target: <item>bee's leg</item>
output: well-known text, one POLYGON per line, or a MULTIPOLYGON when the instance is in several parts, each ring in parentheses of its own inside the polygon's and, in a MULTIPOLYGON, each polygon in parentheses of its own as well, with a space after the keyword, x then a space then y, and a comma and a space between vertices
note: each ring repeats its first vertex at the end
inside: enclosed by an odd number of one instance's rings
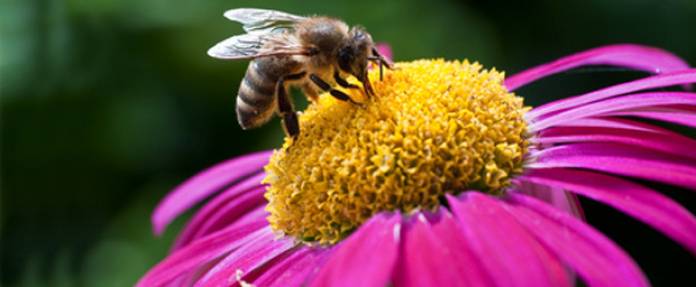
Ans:
POLYGON ((339 100, 343 101, 347 101, 357 105, 361 105, 361 104, 355 101, 346 94, 338 90, 332 88, 330 84, 326 82, 314 74, 310 74, 309 76, 311 81, 323 90, 329 92, 330 95, 339 100))
POLYGON ((287 75, 280 78, 277 84, 277 95, 278 111, 282 119, 282 123, 286 134, 294 139, 296 139, 300 132, 299 122, 291 100, 287 91, 286 81, 298 80, 305 76, 306 72, 301 72, 296 74, 287 75))
POLYGON ((339 85, 344 88, 359 89, 360 87, 356 85, 352 84, 351 84, 341 77, 337 69, 334 73, 334 79, 338 85, 339 85))
POLYGON ((317 102, 319 94, 319 93, 315 87, 310 82, 306 82, 301 87, 304 94, 311 102, 317 102))

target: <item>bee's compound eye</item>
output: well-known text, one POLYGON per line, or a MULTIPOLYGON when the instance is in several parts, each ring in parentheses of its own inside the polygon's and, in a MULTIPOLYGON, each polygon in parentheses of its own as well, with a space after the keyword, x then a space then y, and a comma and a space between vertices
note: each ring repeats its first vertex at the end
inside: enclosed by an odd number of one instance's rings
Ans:
POLYGON ((339 67, 343 70, 347 72, 351 72, 351 67, 350 63, 353 62, 354 54, 353 50, 350 46, 347 46, 340 48, 338 52, 338 61, 339 67))

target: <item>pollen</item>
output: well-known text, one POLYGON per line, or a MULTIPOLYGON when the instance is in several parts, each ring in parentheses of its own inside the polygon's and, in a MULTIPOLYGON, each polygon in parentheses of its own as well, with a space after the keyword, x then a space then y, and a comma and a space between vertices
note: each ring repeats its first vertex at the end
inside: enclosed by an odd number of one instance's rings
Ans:
POLYGON ((419 60, 414 62, 398 63, 394 70, 387 71, 380 82, 378 71, 370 74, 376 95, 367 100, 358 89, 344 91, 363 104, 358 105, 340 101, 327 94, 321 95, 318 101, 308 107, 300 117, 301 132, 297 140, 287 138, 282 148, 275 151, 266 167, 268 189, 265 195, 268 201, 269 223, 275 231, 309 243, 332 244, 344 238, 374 214, 384 211, 399 211, 405 214, 418 210, 434 210, 439 207, 445 194, 457 194, 472 189, 496 195, 501 194, 514 176, 521 173, 528 145, 524 115, 527 110, 521 98, 507 91, 503 84, 504 74, 493 69, 487 70, 477 63, 437 60, 419 60))

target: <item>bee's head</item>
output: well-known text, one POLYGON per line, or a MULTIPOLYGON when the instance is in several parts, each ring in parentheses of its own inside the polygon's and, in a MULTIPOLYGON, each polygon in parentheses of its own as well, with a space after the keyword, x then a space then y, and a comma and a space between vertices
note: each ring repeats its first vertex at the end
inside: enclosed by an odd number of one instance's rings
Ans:
POLYGON ((367 77, 367 70, 369 58, 372 52, 373 45, 372 36, 361 27, 354 27, 350 30, 348 39, 345 41, 339 49, 337 57, 338 65, 341 70, 354 76, 363 83, 366 93, 373 94, 371 86, 367 77))

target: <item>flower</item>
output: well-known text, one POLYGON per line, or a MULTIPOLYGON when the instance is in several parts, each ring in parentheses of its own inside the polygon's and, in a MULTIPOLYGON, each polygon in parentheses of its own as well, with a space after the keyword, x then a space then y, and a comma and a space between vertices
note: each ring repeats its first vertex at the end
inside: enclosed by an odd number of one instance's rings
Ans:
POLYGON ((188 285, 203 286, 252 285, 261 286, 429 286, 456 285, 501 286, 572 286, 576 275, 590 286, 646 286, 650 284, 634 261, 620 247, 584 222, 576 194, 612 206, 658 230, 696 254, 696 218, 678 203, 637 181, 696 189, 696 140, 638 119, 650 119, 696 128, 696 93, 655 89, 696 83, 696 72, 680 59, 664 50, 636 45, 613 45, 581 52, 506 78, 496 70, 485 70, 478 63, 425 60, 397 64, 397 69, 386 73, 383 81, 373 81, 377 96, 366 100, 359 92, 345 91, 363 103, 355 106, 324 95, 300 116, 302 132, 296 141, 287 138, 282 149, 246 155, 214 166, 183 183, 163 200, 153 214, 154 230, 159 234, 175 217, 208 197, 212 197, 190 220, 175 242, 172 253, 140 279, 138 286, 188 285), (555 73, 586 65, 608 65, 626 67, 656 74, 529 109, 514 92, 517 88, 555 73))

